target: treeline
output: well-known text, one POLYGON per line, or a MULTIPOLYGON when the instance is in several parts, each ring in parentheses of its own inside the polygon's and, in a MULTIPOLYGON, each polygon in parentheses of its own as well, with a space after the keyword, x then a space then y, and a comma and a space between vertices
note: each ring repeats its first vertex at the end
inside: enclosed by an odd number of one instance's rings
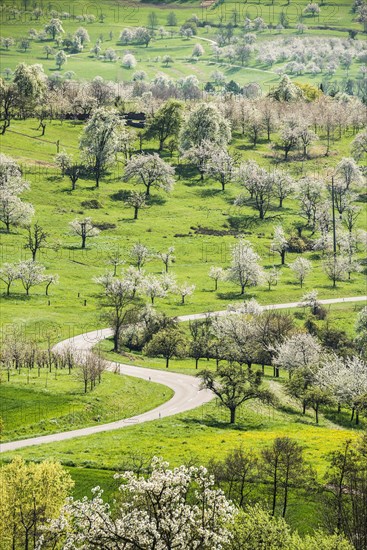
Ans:
POLYGON ((41 377, 44 372, 53 373, 56 380, 60 371, 67 371, 69 375, 73 376, 83 383, 84 392, 87 393, 88 389, 93 390, 97 383, 101 382, 103 372, 107 369, 107 364, 100 354, 92 352, 80 354, 70 345, 66 345, 53 350, 50 338, 47 349, 41 348, 36 341, 22 336, 17 330, 13 330, 13 332, 2 339, 0 349, 0 381, 2 380, 4 373, 9 383, 13 374, 20 374, 25 371, 28 384, 33 376, 41 377))
POLYGON ((212 459, 207 468, 190 464, 171 469, 168 463, 156 458, 147 463, 140 458, 136 462, 139 469, 118 474, 114 477, 121 480, 120 497, 111 504, 104 501, 100 487, 95 488, 91 499, 65 501, 73 486, 72 478, 59 464, 49 461, 38 464, 27 464, 19 457, 0 469, 0 477, 3 497, 0 502, 0 520, 3 549, 68 548, 82 545, 86 548, 110 548, 112 544, 127 550, 139 547, 143 550, 176 548, 183 550, 209 549, 246 550, 261 548, 275 548, 279 550, 313 550, 319 548, 326 550, 365 550, 367 543, 367 518, 366 495, 367 487, 366 436, 352 443, 348 441, 338 450, 329 455, 327 469, 322 481, 318 481, 304 454, 303 448, 295 440, 285 437, 276 439, 258 454, 240 447, 232 450, 221 459, 212 459), (312 499, 317 502, 317 519, 318 531, 302 537, 288 526, 284 518, 290 505, 306 506, 312 499))
MULTIPOLYGON (((149 306, 144 305, 143 295, 149 295, 153 305, 155 297, 163 297, 173 291, 174 279, 166 272, 160 277, 146 276, 142 268, 147 258, 148 250, 140 244, 131 249, 134 254, 138 252, 136 267, 131 266, 119 276, 109 271, 95 281, 102 285, 101 304, 104 309, 104 319, 108 321, 113 331, 114 351, 142 352, 147 356, 164 357, 167 369, 172 358, 193 357, 197 369, 200 360, 215 359, 216 371, 205 369, 199 373, 204 386, 214 392, 221 404, 229 410, 231 423, 235 422, 237 409, 247 400, 256 399, 275 406, 279 402, 263 383, 264 366, 273 366, 273 377, 279 377, 279 368, 289 373, 286 390, 300 405, 304 415, 309 408, 313 410, 318 424, 320 410, 325 406, 335 406, 340 414, 342 406, 351 409, 351 419, 359 423, 359 415, 367 410, 366 324, 366 308, 362 309, 357 318, 355 339, 351 339, 346 333, 327 322, 320 326, 318 320, 326 320, 327 312, 319 302, 316 290, 304 295, 299 305, 310 309, 303 328, 296 328, 292 315, 274 310, 266 311, 254 300, 244 303, 243 307, 229 308, 227 313, 218 317, 209 314, 203 319, 189 322, 189 336, 177 319, 171 319, 149 306), (262 365, 262 370, 258 372, 256 365, 262 365)), ((250 244, 241 239, 232 249, 232 265, 225 271, 220 268, 211 269, 210 275, 218 282, 219 275, 239 285, 243 292, 250 286, 258 284, 263 272, 250 244)), ((189 294, 189 288, 184 285, 180 290, 184 302, 184 293, 189 294)), ((304 270, 303 262, 298 269, 304 270)))

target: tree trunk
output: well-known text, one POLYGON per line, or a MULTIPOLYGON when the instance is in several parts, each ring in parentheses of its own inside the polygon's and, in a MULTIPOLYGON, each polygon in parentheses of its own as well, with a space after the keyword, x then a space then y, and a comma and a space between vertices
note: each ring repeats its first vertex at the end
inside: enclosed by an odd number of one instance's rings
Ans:
POLYGON ((285 259, 286 251, 284 250, 282 250, 281 255, 281 265, 285 265, 285 259))
POLYGON ((199 360, 198 356, 195 360, 195 368, 198 369, 198 364, 199 360))
POLYGON ((134 220, 137 220, 138 218, 138 209, 139 211, 138 207, 135 207, 134 212, 134 220))
POLYGON ((284 518, 286 514, 287 505, 288 499, 288 479, 285 485, 284 492, 284 497, 283 508, 282 517, 284 518))
POLYGON ((82 235, 82 244, 81 248, 84 249, 86 248, 86 236, 84 235, 82 235))
POLYGON ((118 329, 115 329, 113 337, 114 345, 114 347, 113 351, 117 353, 118 353, 119 349, 119 333, 118 329))
POLYGON ((236 409, 230 409, 230 423, 233 424, 235 423, 236 409))
POLYGON ((315 414, 316 424, 319 424, 319 408, 317 405, 315 408, 315 414))
POLYGON ((169 357, 166 357, 166 368, 170 367, 169 366, 169 357))
POLYGON ((275 513, 276 506, 277 490, 277 466, 275 466, 275 469, 273 483, 273 490, 272 509, 272 514, 274 517, 275 513))

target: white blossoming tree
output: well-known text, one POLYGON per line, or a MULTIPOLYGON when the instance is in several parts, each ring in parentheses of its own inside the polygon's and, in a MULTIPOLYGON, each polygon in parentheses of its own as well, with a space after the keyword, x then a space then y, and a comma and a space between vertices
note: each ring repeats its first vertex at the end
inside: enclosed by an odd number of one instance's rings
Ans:
POLYGON ((251 244, 247 241, 241 238, 240 238, 238 243, 232 248, 232 259, 230 268, 228 269, 226 279, 240 286, 241 290, 241 294, 242 296, 248 286, 257 286, 261 280, 263 275, 263 271, 259 264, 260 257, 252 248, 251 244))
POLYGON ((150 192, 152 187, 163 189, 164 191, 168 192, 172 190, 174 183, 174 168, 164 161, 156 154, 151 155, 140 154, 138 155, 134 155, 128 162, 125 168, 124 181, 145 186, 146 192, 146 197, 150 197, 150 192))
POLYGON ((81 248, 84 249, 86 248, 86 242, 87 238, 91 238, 97 236, 100 231, 94 226, 90 217, 87 217, 81 220, 77 218, 71 222, 70 221, 70 226, 72 234, 76 235, 81 237, 81 248))
POLYGON ((161 280, 153 275, 148 275, 143 281, 142 285, 145 293, 151 300, 151 304, 154 305, 155 299, 159 297, 165 297, 167 294, 162 285, 161 280))
POLYGON ((289 248, 288 241, 286 237, 283 229, 281 225, 275 227, 273 240, 271 244, 271 251, 279 253, 281 258, 281 264, 284 265, 285 263, 285 258, 286 252, 289 248))
POLYGON ((191 296, 194 292, 196 287, 187 283, 183 283, 185 284, 178 285, 176 288, 176 292, 181 298, 181 304, 184 305, 186 297, 191 296))
POLYGON ((307 276, 311 271, 312 269, 312 265, 310 261, 305 258, 301 257, 298 257, 294 262, 290 264, 290 267, 298 281, 302 289, 305 280, 307 276))
POLYGON ((317 339, 308 333, 298 333, 293 335, 280 344, 276 349, 276 356, 274 360, 275 363, 286 370, 291 373, 296 370, 305 368, 312 369, 316 369, 320 363, 322 350, 321 346, 317 339))
MULTIPOLYGON (((63 548, 118 548, 122 550, 146 549, 165 550, 221 550, 231 537, 229 529, 234 517, 234 508, 226 499, 222 491, 214 488, 214 479, 204 467, 193 467, 181 466, 172 470, 162 459, 154 458, 151 465, 153 471, 147 479, 130 471, 116 477, 125 480, 120 487, 122 498, 117 509, 113 514, 109 505, 103 501, 101 488, 95 487, 93 499, 71 500, 63 509, 58 519, 50 523, 48 535, 61 539, 63 548)), ((40 548, 44 547, 41 542, 40 548)))
POLYGON ((218 287, 218 281, 224 280, 225 278, 225 272, 223 268, 215 266, 211 266, 210 270, 209 271, 209 277, 214 280, 214 284, 215 284, 214 290, 217 291, 218 287))

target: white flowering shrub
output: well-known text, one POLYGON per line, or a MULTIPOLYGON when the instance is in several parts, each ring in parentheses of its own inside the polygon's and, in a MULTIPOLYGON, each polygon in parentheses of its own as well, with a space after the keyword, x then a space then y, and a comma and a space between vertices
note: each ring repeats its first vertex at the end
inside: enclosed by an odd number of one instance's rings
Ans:
POLYGON ((146 478, 130 471, 116 477, 125 480, 120 487, 121 499, 118 509, 112 513, 110 506, 102 500, 102 490, 97 486, 93 491, 94 495, 92 499, 75 500, 71 499, 63 509, 58 519, 51 523, 38 545, 38 549, 44 548, 49 537, 54 537, 61 540, 63 549, 90 548, 130 550, 136 549, 147 550, 219 550, 230 541, 230 528, 234 515, 234 508, 226 499, 223 492, 214 488, 214 479, 204 467, 192 467, 182 466, 169 470, 169 464, 156 456, 151 463, 152 473, 146 478))

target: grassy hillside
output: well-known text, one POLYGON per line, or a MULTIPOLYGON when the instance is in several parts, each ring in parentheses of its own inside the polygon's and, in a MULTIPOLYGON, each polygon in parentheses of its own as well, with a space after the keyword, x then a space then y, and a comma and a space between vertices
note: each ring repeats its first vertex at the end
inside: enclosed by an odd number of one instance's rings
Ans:
POLYGON ((164 386, 106 372, 103 376, 100 384, 90 392, 84 394, 83 381, 79 380, 76 371, 69 374, 62 370, 49 373, 47 369, 41 369, 39 374, 35 372, 27 373, 24 368, 22 373, 11 372, 10 382, 6 381, 4 373, 0 386, 0 415, 4 424, 2 435, 2 442, 33 436, 70 430, 95 424, 115 421, 142 413, 157 406, 171 397, 172 391, 164 386))
MULTIPOLYGON (((218 293, 213 291, 213 281, 209 279, 208 272, 211 265, 229 266, 230 250, 235 241, 234 233, 244 233, 261 256, 264 267, 280 264, 280 257, 269 250, 275 223, 282 223, 286 230, 292 230, 292 224, 299 218, 297 201, 286 200, 283 209, 273 206, 262 223, 250 203, 242 208, 232 206, 240 188, 232 183, 223 194, 219 184, 209 179, 202 184, 194 171, 172 159, 179 177, 172 193, 168 195, 155 190, 148 209, 142 211, 137 221, 132 220, 133 212, 123 203, 124 193, 133 187, 121 181, 122 165, 102 181, 100 189, 95 189, 92 180, 79 180, 76 191, 70 192, 70 181, 66 178, 62 179, 54 165, 55 141, 60 139, 61 149, 75 154, 82 127, 79 122, 48 123, 45 137, 40 140, 35 121, 29 120, 24 122, 16 121, 1 140, 2 151, 13 156, 23 164, 26 178, 31 182, 31 190, 23 196, 35 206, 35 218, 49 234, 49 248, 41 250, 39 258, 50 273, 59 273, 60 285, 51 287, 49 297, 45 297, 43 287, 34 287, 27 298, 19 282, 15 283, 11 297, 3 299, 2 324, 17 323, 44 342, 47 330, 53 329, 55 340, 104 325, 98 305, 99 288, 92 279, 108 270, 108 254, 117 247, 126 261, 128 249, 138 240, 157 252, 175 246, 176 260, 171 270, 180 282, 188 281, 196 285, 196 292, 183 307, 178 296, 157 300, 157 307, 173 315, 224 309, 239 298, 238 290, 232 283, 224 282, 219 285, 218 293), (88 241, 86 250, 81 250, 79 239, 70 234, 69 221, 81 216, 89 216, 103 229, 98 237, 88 241)), ((283 267, 280 283, 270 291, 264 286, 250 289, 247 297, 254 296, 262 304, 299 300, 305 291, 317 287, 321 298, 365 294, 365 272, 353 274, 350 281, 340 282, 335 290, 322 270, 322 257, 315 253, 306 253, 315 267, 301 290, 288 266, 283 267)), ((326 171, 349 153, 350 137, 334 141, 331 156, 323 156, 324 146, 322 140, 311 152, 311 159, 305 162, 295 161, 288 165, 298 176, 301 170, 311 173, 326 171)), ((12 261, 30 256, 24 248, 26 230, 16 229, 10 234, 2 233, 2 261, 12 261)), ((235 136, 231 150, 239 152, 245 159, 253 158, 267 167, 271 166, 271 148, 264 139, 255 150, 240 136, 235 136)), ((359 227, 364 228, 366 223, 365 195, 361 194, 358 201, 363 210, 359 220, 359 227)), ((155 259, 146 266, 147 272, 162 273, 163 263, 155 259)), ((287 254, 287 265, 296 258, 297 254, 287 254)))

